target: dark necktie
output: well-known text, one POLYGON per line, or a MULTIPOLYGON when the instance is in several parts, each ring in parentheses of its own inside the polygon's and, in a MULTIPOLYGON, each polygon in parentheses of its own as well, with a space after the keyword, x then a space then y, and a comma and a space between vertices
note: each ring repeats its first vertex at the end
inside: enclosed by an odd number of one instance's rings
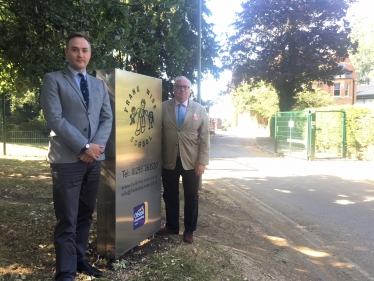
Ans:
MULTIPOLYGON (((79 76, 81 77, 80 88, 86 104, 87 109, 89 105, 89 94, 88 85, 87 81, 82 73, 78 73, 79 76)), ((89 123, 88 132, 88 139, 90 139, 91 129, 89 123)))
POLYGON ((81 77, 80 88, 86 104, 87 109, 89 105, 89 93, 87 81, 82 73, 78 73, 79 76, 81 77))
POLYGON ((185 115, 183 109, 184 104, 183 106, 183 104, 179 104, 178 107, 178 127, 179 127, 183 124, 185 115))

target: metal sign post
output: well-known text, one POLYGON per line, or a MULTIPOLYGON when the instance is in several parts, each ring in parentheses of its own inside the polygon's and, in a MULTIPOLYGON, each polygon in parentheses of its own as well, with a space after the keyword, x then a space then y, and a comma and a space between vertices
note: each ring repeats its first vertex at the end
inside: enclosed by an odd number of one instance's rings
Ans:
POLYGON ((159 230, 161 225, 161 133, 162 111, 162 80, 134 73, 116 69, 98 70, 96 76, 105 81, 110 95, 113 114, 113 128, 106 149, 106 159, 103 163, 102 176, 97 202, 98 206, 98 254, 114 260, 159 230))

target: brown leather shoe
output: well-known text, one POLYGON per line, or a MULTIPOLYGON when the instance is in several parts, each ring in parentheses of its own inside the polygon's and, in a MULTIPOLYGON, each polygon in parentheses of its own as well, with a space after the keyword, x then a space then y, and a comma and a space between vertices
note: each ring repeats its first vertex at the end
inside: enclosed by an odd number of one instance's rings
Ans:
POLYGON ((189 244, 193 243, 194 239, 193 238, 193 232, 191 232, 185 231, 183 234, 183 240, 184 242, 189 244))
POLYGON ((179 234, 179 230, 171 230, 165 227, 163 228, 162 228, 157 232, 156 233, 156 234, 163 235, 178 234, 179 234))

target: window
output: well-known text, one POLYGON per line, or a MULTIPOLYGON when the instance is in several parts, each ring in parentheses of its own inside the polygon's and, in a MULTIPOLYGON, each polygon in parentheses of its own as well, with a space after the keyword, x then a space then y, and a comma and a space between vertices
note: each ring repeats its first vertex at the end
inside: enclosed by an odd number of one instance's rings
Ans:
POLYGON ((350 96, 350 83, 346 83, 345 86, 345 96, 348 97, 350 96))
POLYGON ((334 84, 334 96, 340 96, 341 92, 340 94, 341 90, 341 87, 339 82, 338 84, 334 84))

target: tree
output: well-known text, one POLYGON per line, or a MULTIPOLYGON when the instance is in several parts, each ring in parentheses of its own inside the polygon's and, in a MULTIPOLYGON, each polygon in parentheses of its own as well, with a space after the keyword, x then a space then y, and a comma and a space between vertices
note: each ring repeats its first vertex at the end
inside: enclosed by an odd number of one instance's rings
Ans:
MULTIPOLYGON (((128 65, 127 69, 140 73, 156 77, 166 77, 163 82, 163 101, 169 96, 173 96, 172 84, 172 80, 177 76, 183 75, 190 79, 193 85, 197 82, 197 36, 198 32, 197 19, 198 18, 196 1, 181 0, 167 1, 159 3, 159 1, 149 0, 154 5, 131 6, 131 14, 140 14, 135 23, 135 19, 130 20, 130 24, 134 27, 131 31, 131 37, 136 37, 138 33, 145 35, 141 41, 132 43, 133 52, 129 53, 128 65), (148 15, 145 17, 140 15, 148 15)), ((202 72, 209 72, 217 78, 219 69, 214 63, 213 59, 217 56, 218 48, 218 44, 215 39, 211 24, 207 24, 203 17, 202 22, 203 29, 202 32, 202 72)), ((203 12, 205 17, 210 15, 210 11, 203 5, 203 12)))
POLYGON ((352 55, 350 57, 352 64, 353 64, 360 84, 369 84, 374 81, 374 18, 372 15, 372 10, 367 8, 369 4, 369 1, 360 1, 355 3, 350 10, 351 24, 352 29, 351 36, 352 40, 358 44, 357 52, 351 51, 352 55))
MULTIPOLYGON (((38 91, 44 73, 57 70, 63 68, 66 64, 64 52, 65 38, 70 32, 84 30, 89 34, 93 49, 92 58, 87 71, 92 73, 95 69, 112 68, 118 68, 163 79, 166 95, 169 90, 168 86, 175 76, 185 74, 192 82, 196 82, 197 58, 197 5, 187 0, 63 0, 8 0, 0 2, 0 31, 2 35, 0 39, 0 77, 7 79, 6 83, 12 83, 17 85, 17 90, 24 93, 28 90, 38 91)), ((215 40, 212 27, 203 20, 202 57, 202 72, 212 72, 217 77, 219 69, 214 65, 213 60, 217 56, 218 44, 215 40)), ((209 13, 204 4, 203 9, 206 17, 209 13)))
POLYGON ((280 111, 290 110, 295 102, 294 95, 305 86, 311 88, 311 82, 316 81, 331 84, 334 75, 341 73, 341 68, 337 65, 348 56, 348 50, 352 45, 348 37, 349 31, 348 21, 344 20, 348 6, 348 2, 353 0, 249 0, 242 5, 243 10, 237 16, 236 20, 233 24, 238 32, 229 38, 228 45, 229 56, 225 57, 225 65, 233 71, 233 82, 237 85, 244 82, 258 81, 262 80, 272 85, 278 94, 280 102, 280 111))
POLYGON ((294 107, 293 105, 293 110, 302 110, 310 108, 316 108, 328 106, 334 104, 334 98, 327 92, 319 88, 317 88, 312 90, 306 89, 304 91, 296 93, 295 99, 296 101, 294 107))
POLYGON ((258 120, 262 123, 266 123, 267 124, 267 120, 273 116, 279 109, 279 101, 277 95, 275 91, 272 87, 262 82, 261 83, 241 86, 236 89, 232 94, 233 104, 237 110, 241 113, 245 112, 249 112, 253 115, 256 115, 258 120), (265 119, 266 121, 262 121, 265 119))
POLYGON ((17 86, 17 90, 24 93, 28 90, 38 91, 44 73, 58 70, 66 66, 66 59, 63 51, 66 37, 72 31, 85 30, 91 36, 93 48, 93 56, 88 71, 90 72, 99 65, 105 67, 111 65, 116 68, 116 61, 113 52, 117 42, 115 38, 121 27, 129 27, 127 19, 129 18, 127 8, 119 0, 87 1, 67 0, 63 1, 49 0, 42 1, 38 0, 9 0, 0 2, 0 31, 3 36, 0 39, 0 59, 3 64, 9 66, 6 70, 17 86))

